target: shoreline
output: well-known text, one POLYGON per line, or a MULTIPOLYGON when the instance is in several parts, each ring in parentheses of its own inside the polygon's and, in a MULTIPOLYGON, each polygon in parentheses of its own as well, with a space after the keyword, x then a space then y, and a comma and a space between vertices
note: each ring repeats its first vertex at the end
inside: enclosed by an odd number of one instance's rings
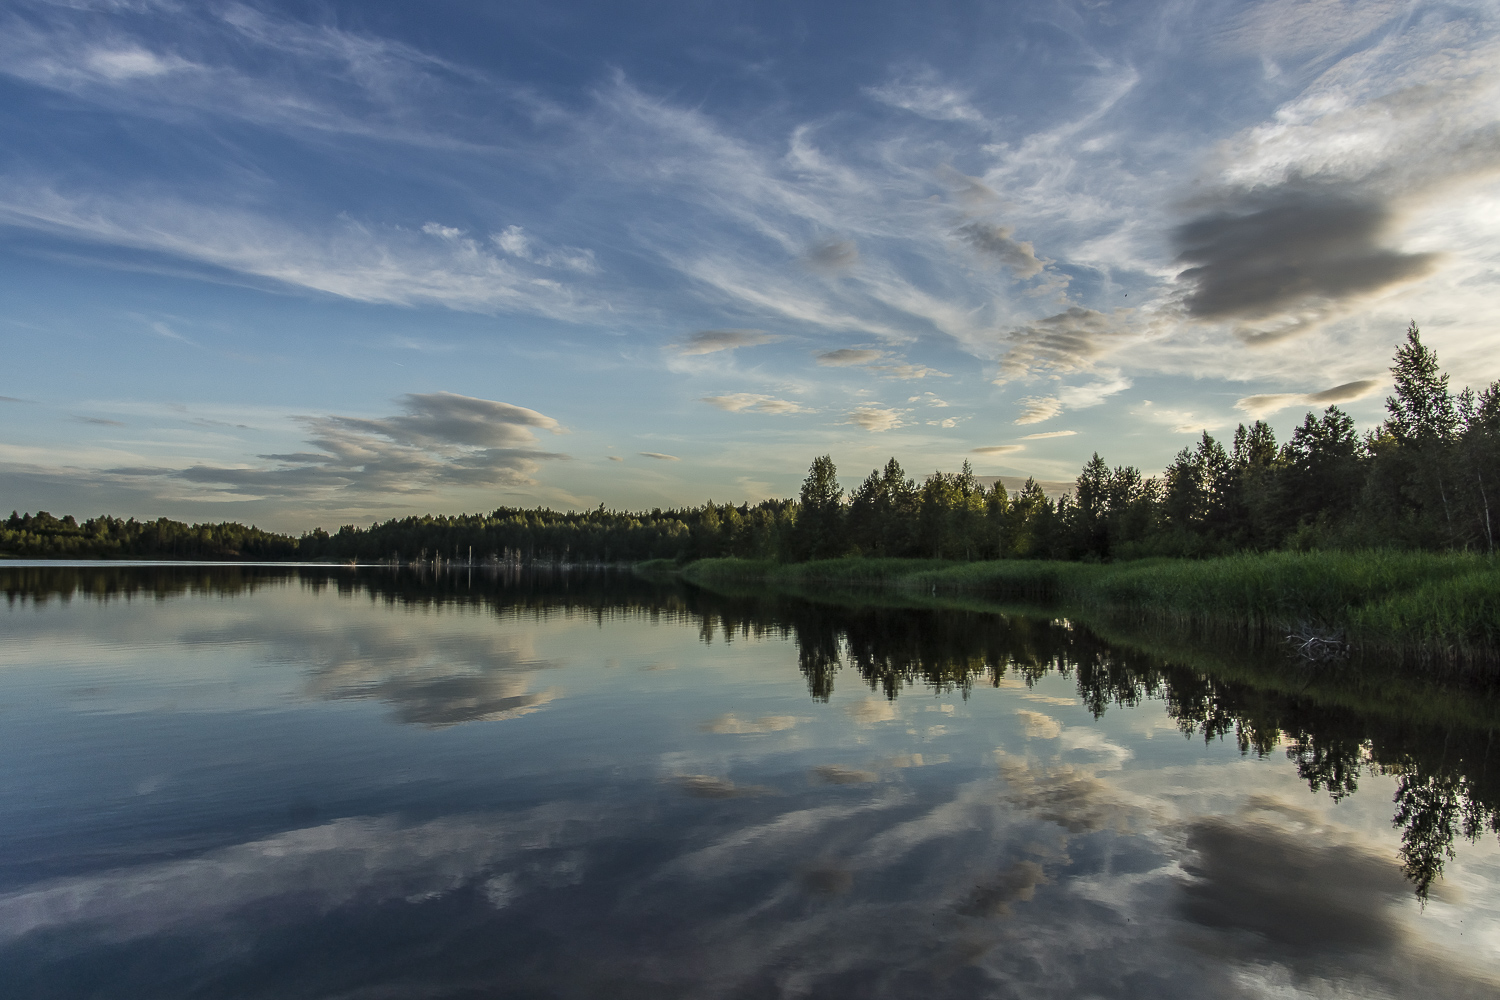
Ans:
POLYGON ((940 596, 1059 605, 1088 614, 1280 643, 1289 630, 1308 625, 1341 632, 1356 656, 1392 657, 1425 670, 1490 678, 1500 676, 1500 558, 1459 553, 1314 551, 1239 555, 1200 560, 1156 559, 1111 563, 1011 560, 959 563, 934 560, 849 558, 797 563, 713 558, 679 565, 661 559, 636 565, 637 573, 675 575, 686 582, 710 588, 751 584, 804 591, 838 589, 919 602, 940 596))

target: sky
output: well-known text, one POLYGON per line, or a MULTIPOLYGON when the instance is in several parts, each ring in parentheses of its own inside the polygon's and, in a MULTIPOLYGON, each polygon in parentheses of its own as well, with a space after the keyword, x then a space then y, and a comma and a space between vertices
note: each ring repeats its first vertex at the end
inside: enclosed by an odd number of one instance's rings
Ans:
POLYGON ((2 0, 0 33, 0 505, 24 511, 246 521, 281 530, 510 506, 635 509, 794 495, 814 455, 831 454, 847 486, 893 455, 915 476, 938 470, 1067 481, 1092 454, 1156 474, 1205 431, 1227 439, 1242 420, 1268 419, 1283 441, 1309 410, 1340 404, 1366 429, 1382 420, 1392 351, 1414 319, 1458 387, 1500 379, 1500 4, 1311 0, 1261 2, 795 3, 260 3, 2 0))

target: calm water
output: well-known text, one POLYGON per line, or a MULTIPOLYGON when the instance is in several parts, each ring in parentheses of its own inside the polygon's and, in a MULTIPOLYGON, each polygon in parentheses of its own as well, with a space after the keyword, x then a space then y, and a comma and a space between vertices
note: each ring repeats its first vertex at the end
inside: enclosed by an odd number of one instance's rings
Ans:
POLYGON ((1355 679, 1316 683, 1274 657, 1171 643, 1112 646, 1066 620, 966 612, 856 609, 763 596, 729 598, 617 575, 421 576, 370 569, 24 568, 0 567, 0 906, 0 979, 5 997, 1083 997, 1494 996, 1500 986, 1500 848, 1493 830, 1500 778, 1491 701, 1442 691, 1383 696, 1355 679))

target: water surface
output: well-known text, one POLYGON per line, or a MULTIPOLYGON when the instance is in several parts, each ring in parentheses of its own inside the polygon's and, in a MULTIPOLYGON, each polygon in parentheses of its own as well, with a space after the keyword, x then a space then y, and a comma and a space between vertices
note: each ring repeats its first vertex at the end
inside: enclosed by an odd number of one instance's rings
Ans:
POLYGON ((12 997, 1079 997, 1494 996, 1500 981, 1500 851, 1495 834, 1500 762, 1489 741, 1495 706, 1481 695, 1424 690, 1391 698, 1359 678, 1315 677, 1271 657, 1162 636, 1104 638, 1053 616, 865 607, 763 595, 722 596, 619 574, 419 574, 376 569, 257 567, 4 567, 0 569, 0 972, 12 997))

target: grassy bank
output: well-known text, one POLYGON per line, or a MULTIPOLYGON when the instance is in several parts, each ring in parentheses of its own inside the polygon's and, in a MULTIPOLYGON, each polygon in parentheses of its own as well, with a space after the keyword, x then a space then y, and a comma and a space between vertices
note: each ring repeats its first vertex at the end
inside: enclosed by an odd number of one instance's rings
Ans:
POLYGON ((1131 615, 1186 627, 1236 630, 1261 635, 1279 634, 1290 624, 1309 620, 1346 630, 1348 640, 1364 653, 1393 655, 1430 665, 1489 670, 1500 669, 1500 559, 1464 554, 1370 551, 1254 554, 1203 560, 1157 559, 1105 564, 1020 560, 970 563, 896 559, 842 559, 793 564, 731 559, 701 560, 679 570, 686 580, 708 586, 761 583, 801 590, 867 588, 909 595, 975 595, 993 599, 1053 602, 1088 612, 1131 615))

